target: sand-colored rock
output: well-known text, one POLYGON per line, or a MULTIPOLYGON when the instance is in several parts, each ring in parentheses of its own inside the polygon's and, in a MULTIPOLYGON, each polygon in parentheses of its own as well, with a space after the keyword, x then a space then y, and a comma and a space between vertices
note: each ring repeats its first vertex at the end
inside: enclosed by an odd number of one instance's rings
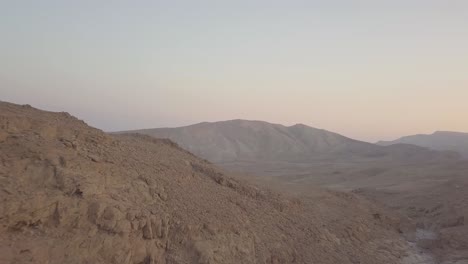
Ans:
POLYGON ((414 249, 398 234, 400 221, 381 209, 355 195, 328 191, 316 191, 312 198, 300 198, 280 195, 268 190, 261 189, 230 177, 207 162, 198 158, 169 141, 136 135, 108 135, 67 114, 41 111, 28 106, 0 103, 0 263, 250 263, 399 263, 415 254, 414 249))

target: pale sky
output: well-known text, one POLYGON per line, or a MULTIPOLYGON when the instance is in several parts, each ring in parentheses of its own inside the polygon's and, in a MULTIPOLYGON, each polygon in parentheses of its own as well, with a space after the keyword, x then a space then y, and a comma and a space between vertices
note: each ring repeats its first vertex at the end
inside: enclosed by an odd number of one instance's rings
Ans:
POLYGON ((254 119, 289 125, 300 123, 333 131, 354 138, 371 142, 381 139, 392 139, 409 134, 430 133, 437 130, 468 131, 468 1, 461 0, 275 1, 271 0, 201 1, 136 1, 0 0, 0 100, 30 105, 49 110, 66 111, 105 131, 188 125, 196 122, 235 119, 254 119))

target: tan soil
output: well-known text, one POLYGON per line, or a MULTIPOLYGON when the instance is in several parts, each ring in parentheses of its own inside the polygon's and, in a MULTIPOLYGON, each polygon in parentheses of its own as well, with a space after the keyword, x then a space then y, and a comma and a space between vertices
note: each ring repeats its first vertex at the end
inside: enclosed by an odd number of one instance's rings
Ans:
POLYGON ((399 235, 402 225, 396 217, 353 194, 316 190, 308 198, 285 196, 235 180, 208 163, 183 150, 170 141, 135 135, 115 136, 108 135, 67 114, 42 111, 29 107, 0 102, 0 263, 369 263, 420 263, 425 260, 399 235))

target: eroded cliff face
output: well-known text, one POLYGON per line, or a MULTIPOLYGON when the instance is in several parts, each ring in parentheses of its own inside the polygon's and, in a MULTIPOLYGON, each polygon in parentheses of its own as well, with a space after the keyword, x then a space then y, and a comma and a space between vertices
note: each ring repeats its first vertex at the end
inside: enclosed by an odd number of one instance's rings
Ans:
POLYGON ((110 136, 65 113, 53 113, 7 103, 0 103, 0 263, 370 263, 399 263, 413 257, 411 248, 399 235, 400 224, 398 219, 354 195, 317 190, 312 198, 285 197, 267 190, 263 190, 227 176, 207 162, 196 157, 169 141, 136 135, 110 136))

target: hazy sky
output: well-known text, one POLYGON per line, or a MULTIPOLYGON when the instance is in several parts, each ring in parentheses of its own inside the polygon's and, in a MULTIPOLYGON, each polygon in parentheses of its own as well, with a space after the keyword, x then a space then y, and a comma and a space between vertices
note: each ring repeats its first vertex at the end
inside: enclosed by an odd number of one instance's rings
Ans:
POLYGON ((370 141, 395 138, 403 135, 441 130, 468 131, 468 0, 310 1, 221 1, 132 1, 0 0, 0 100, 30 104, 44 109, 66 111, 105 131, 154 127, 186 125, 197 122, 243 118, 262 120, 288 125, 300 123, 337 132, 358 139, 370 141))

